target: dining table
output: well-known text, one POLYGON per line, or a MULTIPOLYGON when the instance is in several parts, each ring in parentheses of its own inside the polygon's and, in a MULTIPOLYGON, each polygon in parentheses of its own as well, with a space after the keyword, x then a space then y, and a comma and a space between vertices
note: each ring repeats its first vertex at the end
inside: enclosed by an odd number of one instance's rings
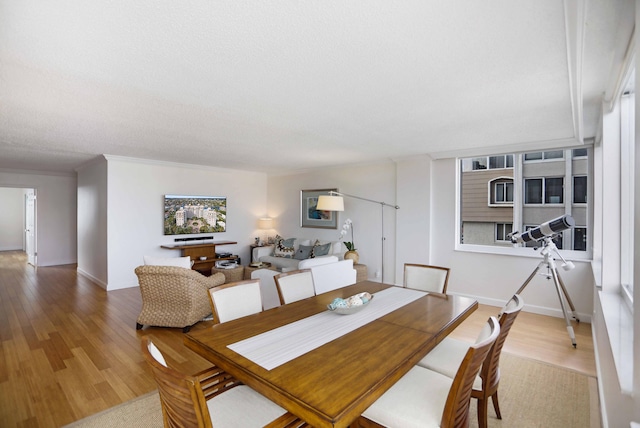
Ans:
POLYGON ((424 292, 372 281, 363 281, 352 285, 203 329, 193 329, 183 337, 185 345, 209 361, 314 427, 348 427, 376 400, 477 308, 478 302, 472 298, 424 292), (338 298, 346 299, 364 292, 370 293, 373 297, 366 305, 351 315, 338 314, 328 309, 328 305, 338 298))

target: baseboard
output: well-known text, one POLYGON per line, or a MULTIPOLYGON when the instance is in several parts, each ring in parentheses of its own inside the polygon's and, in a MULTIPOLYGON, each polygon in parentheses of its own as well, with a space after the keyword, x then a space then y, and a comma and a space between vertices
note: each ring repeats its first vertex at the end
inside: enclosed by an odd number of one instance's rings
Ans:
MULTIPOLYGON (((564 315, 561 309, 557 308, 552 308, 533 305, 524 304, 523 311, 531 313, 555 317, 560 318, 564 318, 564 315)), ((470 295, 458 293, 448 292, 449 294, 476 299, 480 304, 498 307, 502 307, 506 304, 506 300, 496 299, 479 296, 470 295)), ((581 323, 582 322, 591 323, 592 318, 591 314, 577 313, 581 323)))
POLYGON ((89 279, 94 282, 102 288, 106 290, 108 289, 108 287, 106 283, 90 274, 86 272, 79 268, 77 268, 77 273, 89 279))

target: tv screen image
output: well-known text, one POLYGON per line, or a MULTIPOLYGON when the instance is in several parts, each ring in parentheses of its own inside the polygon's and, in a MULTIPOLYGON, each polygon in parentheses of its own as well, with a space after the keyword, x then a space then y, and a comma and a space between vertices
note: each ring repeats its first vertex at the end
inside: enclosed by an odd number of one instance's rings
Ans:
POLYGON ((211 196, 164 195, 164 235, 174 235, 226 232, 226 218, 227 214, 226 197, 211 196))

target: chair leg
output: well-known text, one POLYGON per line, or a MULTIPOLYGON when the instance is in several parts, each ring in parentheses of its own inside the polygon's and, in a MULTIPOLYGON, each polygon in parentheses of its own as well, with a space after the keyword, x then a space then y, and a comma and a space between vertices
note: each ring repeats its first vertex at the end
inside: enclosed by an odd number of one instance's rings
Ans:
POLYGON ((136 322, 136 330, 139 330, 143 328, 143 325, 139 323, 136 322))
POLYGON ((498 398, 498 391, 496 390, 494 394, 491 397, 494 409, 498 419, 502 419, 499 407, 498 398))
POLYGON ((488 398, 486 399, 478 398, 477 403, 477 412, 478 424, 479 428, 487 428, 487 422, 488 398))
POLYGON ((183 333, 187 333, 191 330, 189 329, 193 326, 189 325, 191 326, 187 326, 183 327, 182 331, 183 333))

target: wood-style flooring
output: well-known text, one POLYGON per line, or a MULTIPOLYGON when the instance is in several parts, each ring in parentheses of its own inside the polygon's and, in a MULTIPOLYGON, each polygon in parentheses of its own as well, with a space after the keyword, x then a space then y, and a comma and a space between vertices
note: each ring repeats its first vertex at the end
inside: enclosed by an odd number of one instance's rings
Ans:
MULTIPOLYGON (((17 251, 0 252, 0 427, 59 427, 157 389, 140 351, 140 336, 153 333, 165 353, 169 364, 185 372, 194 373, 208 366, 207 362, 183 347, 181 329, 151 328, 135 331, 135 322, 141 306, 140 294, 137 288, 107 292, 88 279, 76 273, 76 265, 35 268, 27 264, 25 253, 17 251)), ((521 312, 503 349, 507 352, 565 367, 595 376, 595 366, 590 324, 576 324, 577 350, 572 347, 562 319, 521 312)), ((473 341, 488 316, 497 314, 499 308, 482 306, 452 334, 457 337, 473 341)), ((200 322, 194 329, 205 328, 211 322, 200 322)))

